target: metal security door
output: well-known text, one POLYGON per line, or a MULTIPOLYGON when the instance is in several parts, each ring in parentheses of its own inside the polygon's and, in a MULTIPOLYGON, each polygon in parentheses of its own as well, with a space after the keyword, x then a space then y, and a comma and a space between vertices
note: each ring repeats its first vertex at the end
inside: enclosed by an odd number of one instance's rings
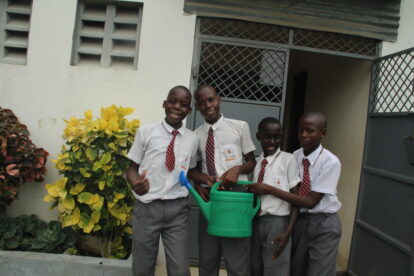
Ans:
MULTIPOLYGON (((203 23, 203 19, 198 19, 197 24, 195 47, 193 61, 191 88, 193 92, 198 85, 206 84, 215 87, 222 99, 221 110, 225 117, 242 120, 248 122, 253 140, 258 150, 256 154, 260 153, 260 146, 255 137, 258 122, 265 117, 271 116, 283 120, 289 50, 271 43, 259 41, 264 35, 269 36, 269 32, 264 32, 259 29, 241 28, 236 21, 233 28, 224 27, 210 19, 203 23), (214 35, 208 33, 214 28, 214 35)), ((190 220, 191 233, 190 240, 190 255, 192 264, 198 264, 198 245, 197 241, 198 207, 196 203, 192 202, 190 220)), ((194 109, 193 115, 188 121, 188 127, 194 129, 201 125, 205 119, 194 109)), ((287 37, 286 33, 282 34, 287 37)))
POLYGON ((373 275, 380 276, 414 276, 414 160, 409 161, 409 157, 414 159, 414 153, 407 153, 403 137, 414 135, 414 48, 378 59, 373 64, 370 96, 363 164, 358 199, 358 203, 354 228, 349 267, 350 274, 365 276, 373 275))
MULTIPOLYGON (((257 123, 263 118, 269 116, 275 117, 283 121, 283 113, 284 109, 289 52, 287 48, 275 46, 270 43, 246 39, 233 38, 243 34, 239 32, 230 37, 200 34, 200 30, 196 32, 196 41, 191 88, 194 91, 198 85, 206 84, 215 87, 222 99, 221 110, 226 117, 248 121, 253 138, 257 130, 257 123)), ((198 112, 194 112, 193 116, 189 121, 189 126, 194 129, 202 124, 203 118, 198 112)), ((198 20, 197 29, 211 27, 202 25, 204 21, 198 20)), ((259 144, 254 141, 258 149, 259 144)), ((209 19, 206 24, 211 24, 209 19)))

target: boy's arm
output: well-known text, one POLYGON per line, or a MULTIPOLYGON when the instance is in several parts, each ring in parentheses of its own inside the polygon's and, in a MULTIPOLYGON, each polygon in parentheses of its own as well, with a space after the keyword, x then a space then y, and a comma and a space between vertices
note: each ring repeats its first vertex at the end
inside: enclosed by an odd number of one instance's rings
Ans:
POLYGON ((150 187, 148 178, 146 178, 146 175, 147 171, 144 171, 140 176, 138 173, 139 168, 139 164, 138 164, 131 160, 128 168, 126 172, 126 176, 128 181, 131 185, 134 192, 141 196, 145 194, 149 191, 149 187, 150 187))
POLYGON ((241 165, 235 166, 226 171, 220 178, 222 182, 221 185, 225 188, 227 189, 235 185, 237 182, 240 174, 248 174, 252 172, 254 170, 256 163, 254 153, 253 151, 243 155, 245 162, 241 165))
POLYGON ((196 182, 200 183, 204 183, 211 187, 216 182, 217 178, 216 176, 212 176, 202 172, 201 167, 201 161, 199 161, 198 163, 197 161, 197 166, 189 170, 187 174, 188 178, 189 178, 196 182))
POLYGON ((257 194, 269 194, 277 197, 288 202, 293 205, 310 209, 317 205, 322 198, 324 194, 322 193, 311 191, 310 196, 303 196, 296 194, 284 191, 275 187, 262 183, 254 183, 247 185, 250 192, 257 194))
MULTIPOLYGON (((289 240, 289 238, 293 231, 293 228, 297 220, 299 213, 299 209, 296 205, 291 205, 289 222, 288 225, 287 229, 283 232, 278 234, 272 242, 274 244, 276 244, 276 249, 273 254, 272 257, 274 259, 278 258, 283 252, 289 240)), ((297 186, 296 186, 290 190, 290 194, 291 193, 297 194, 297 186)))
POLYGON ((206 203, 209 199, 209 193, 206 188, 201 185, 200 183, 204 183, 208 185, 210 187, 217 181, 217 177, 215 176, 211 176, 202 172, 201 167, 201 161, 197 162, 197 166, 189 170, 187 174, 188 178, 192 179, 194 182, 194 187, 206 203))
POLYGON ((310 209, 314 208, 318 204, 322 198, 324 194, 334 194, 339 179, 341 168, 340 162, 336 159, 331 162, 323 167, 322 173, 318 177, 318 185, 312 186, 312 190, 308 196, 303 196, 296 194, 290 193, 261 183, 257 183, 248 185, 250 191, 255 193, 262 194, 271 194, 294 205, 310 209))

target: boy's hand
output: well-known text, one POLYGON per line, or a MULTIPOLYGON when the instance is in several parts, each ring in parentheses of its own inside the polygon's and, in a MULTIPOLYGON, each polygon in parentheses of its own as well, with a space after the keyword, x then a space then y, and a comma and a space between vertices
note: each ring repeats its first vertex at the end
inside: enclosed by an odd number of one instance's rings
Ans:
POLYGON ((218 180, 217 176, 207 175, 207 173, 205 179, 204 183, 208 185, 210 187, 212 187, 218 180))
POLYGON ((236 165, 236 167, 233 167, 226 171, 220 178, 221 182, 221 186, 225 189, 231 189, 235 184, 236 186, 240 173, 239 169, 236 165))
POLYGON ((136 193, 141 196, 145 194, 149 191, 150 185, 148 178, 146 178, 147 171, 145 169, 142 174, 137 177, 131 184, 134 191, 136 193))
POLYGON ((253 184, 248 184, 246 185, 249 192, 255 193, 255 194, 259 195, 263 195, 270 194, 270 190, 271 186, 267 184, 263 183, 251 183, 253 184))
POLYGON ((207 202, 209 201, 209 195, 210 195, 207 189, 205 188, 200 184, 196 183, 194 186, 195 189, 206 203, 207 202))
POLYGON ((272 259, 275 259, 279 257, 283 252, 288 242, 290 234, 286 232, 281 232, 283 233, 280 233, 273 239, 272 244, 276 245, 276 248, 272 256, 272 259))

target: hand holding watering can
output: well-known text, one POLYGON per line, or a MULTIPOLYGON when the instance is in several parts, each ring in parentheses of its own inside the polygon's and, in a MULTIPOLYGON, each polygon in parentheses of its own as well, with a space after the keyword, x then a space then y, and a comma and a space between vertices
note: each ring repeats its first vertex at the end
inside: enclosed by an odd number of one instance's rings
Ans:
MULTIPOLYGON (((192 187, 183 171, 181 171, 179 177, 180 183, 188 189, 200 207, 202 213, 208 222, 207 232, 212 235, 224 237, 249 237, 252 233, 252 220, 260 207, 260 201, 258 198, 254 207, 253 205, 254 197, 253 193, 242 193, 230 191, 223 191, 217 189, 221 182, 216 182, 211 189, 209 202, 205 202, 193 187, 192 187)), ((242 185, 249 184, 252 182, 246 181, 238 181, 237 184, 242 185)))

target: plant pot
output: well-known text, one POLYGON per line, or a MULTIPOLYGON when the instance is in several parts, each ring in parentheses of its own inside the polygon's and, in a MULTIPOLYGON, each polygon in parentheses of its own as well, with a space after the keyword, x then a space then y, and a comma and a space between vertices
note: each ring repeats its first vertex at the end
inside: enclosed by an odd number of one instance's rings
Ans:
POLYGON ((404 142, 405 146, 405 149, 408 161, 410 164, 414 165, 414 138, 411 136, 406 136, 408 137, 403 137, 404 142))

